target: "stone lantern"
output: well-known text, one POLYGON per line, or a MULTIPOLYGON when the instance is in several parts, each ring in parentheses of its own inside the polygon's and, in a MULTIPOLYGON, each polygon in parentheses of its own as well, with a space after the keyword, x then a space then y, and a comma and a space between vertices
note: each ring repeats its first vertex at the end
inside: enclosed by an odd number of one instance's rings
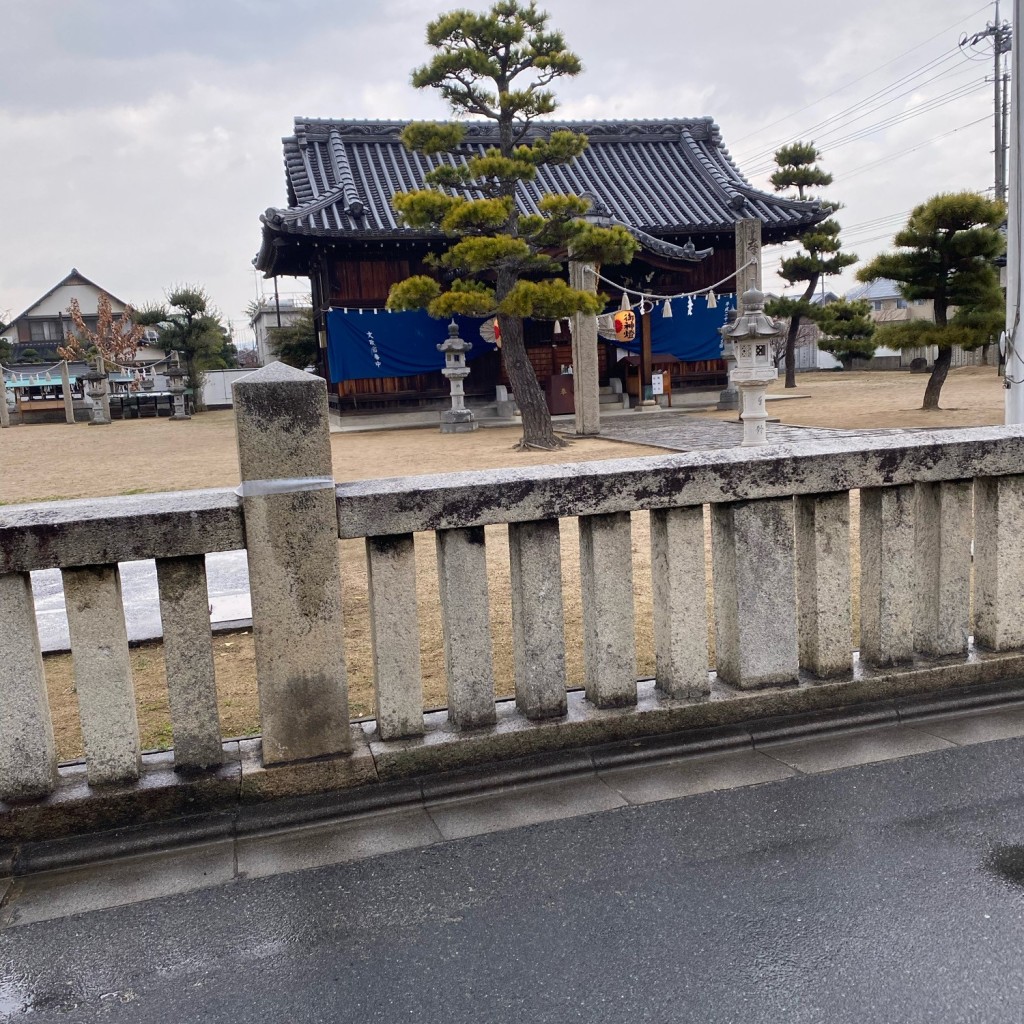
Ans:
POLYGON ((94 365, 83 377, 86 384, 86 392, 91 401, 89 425, 107 425, 112 421, 104 415, 104 402, 107 386, 107 375, 94 365))
POLYGON ((736 358, 735 345, 729 333, 735 323, 738 313, 738 309, 729 309, 726 322, 718 331, 722 338, 722 353, 721 358, 727 363, 727 380, 726 387, 720 394, 716 408, 722 412, 739 408, 739 396, 734 383, 733 375, 736 365, 736 358))
POLYGON ((441 372, 449 380, 451 389, 451 408, 442 414, 440 429, 442 433, 470 432, 476 430, 479 425, 470 409, 464 406, 464 380, 471 372, 466 363, 466 353, 472 348, 472 344, 460 338, 457 324, 453 319, 448 328, 448 339, 436 348, 445 355, 445 366, 441 372))
POLYGON ((732 381, 740 392, 740 413, 744 428, 742 446, 766 444, 766 393, 768 384, 778 378, 772 352, 772 344, 781 334, 776 322, 764 313, 764 294, 753 287, 742 295, 742 312, 736 317, 736 321, 725 329, 722 338, 735 346, 736 366, 732 373, 732 381))
POLYGON ((186 409, 185 402, 185 389, 183 381, 186 373, 180 366, 176 352, 174 359, 165 372, 168 382, 168 389, 172 395, 173 405, 173 411, 170 420, 187 420, 191 418, 186 409))

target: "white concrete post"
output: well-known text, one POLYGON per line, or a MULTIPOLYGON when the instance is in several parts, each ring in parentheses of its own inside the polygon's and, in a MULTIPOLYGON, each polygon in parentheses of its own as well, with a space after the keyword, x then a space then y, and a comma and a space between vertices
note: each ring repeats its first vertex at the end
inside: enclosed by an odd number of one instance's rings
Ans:
POLYGON ((1024 529, 1024 475, 994 478, 978 478, 975 482, 975 546, 974 555, 975 641, 979 646, 998 651, 1024 647, 1024 529))
POLYGON ((972 518, 973 484, 970 480, 916 484, 915 535, 915 648, 918 652, 935 656, 947 656, 966 653, 968 645, 971 586, 971 545, 974 534, 972 518))
POLYGON ((483 526, 462 529, 438 530, 435 535, 444 639, 449 721, 459 729, 471 729, 495 724, 496 716, 492 645, 490 627, 485 532, 483 526))
POLYGON ((541 520, 531 522, 511 523, 508 528, 510 553, 514 671, 517 708, 528 718, 541 719, 565 715, 567 708, 564 627, 559 520, 541 520))
POLYGON ((104 565, 62 570, 65 599, 72 654, 74 682, 77 693, 89 784, 93 785, 136 780, 140 773, 140 744, 133 684, 118 565, 104 565))
POLYGON ((652 560, 652 586, 657 688, 670 697, 681 699, 696 699, 709 694, 707 596, 703 507, 651 510, 650 517, 652 560))
POLYGON ((0 428, 5 428, 10 427, 10 415, 8 405, 8 393, 6 385, 6 380, 0 371, 0 428))
POLYGON ((712 505, 715 618, 716 622, 716 669, 721 680, 743 690, 795 682, 799 671, 794 545, 794 517, 793 498, 785 498, 712 505))
POLYGON ((424 731, 422 677, 416 595, 416 573, 413 534, 366 538, 369 605, 374 672, 377 726, 382 740, 423 735, 424 731))
POLYGON ((338 533, 325 380, 280 363, 272 363, 234 382, 233 388, 250 588, 261 721, 263 763, 270 764, 335 754, 351 750, 343 639, 338 533))
POLYGON ((630 513, 622 512, 579 517, 580 577, 582 601, 586 697, 599 708, 631 706, 637 703, 636 653, 630 513))
MULTIPOLYGON (((571 335, 574 381, 575 429, 576 435, 596 435, 600 433, 600 407, 598 329, 596 316, 577 313, 571 317, 571 335)), ((569 284, 571 288, 596 294, 598 283, 595 264, 569 260, 569 284)))
POLYGON ((912 660, 913 654, 914 626, 914 576, 915 566, 914 543, 914 490, 912 486, 861 489, 860 525, 861 597, 861 657, 864 663, 884 667, 912 660))
POLYGON ((214 670, 205 556, 200 555, 156 560, 165 664, 174 744, 175 766, 182 769, 201 769, 221 764, 223 760, 214 670))
POLYGON ((53 790, 57 781, 55 745, 36 621, 30 577, 27 573, 0 574, 0 799, 9 801, 42 797, 53 790))
POLYGON ((848 491, 796 497, 797 594, 799 614, 799 646, 801 667, 823 679, 850 673, 852 666, 850 539, 850 501, 848 491))

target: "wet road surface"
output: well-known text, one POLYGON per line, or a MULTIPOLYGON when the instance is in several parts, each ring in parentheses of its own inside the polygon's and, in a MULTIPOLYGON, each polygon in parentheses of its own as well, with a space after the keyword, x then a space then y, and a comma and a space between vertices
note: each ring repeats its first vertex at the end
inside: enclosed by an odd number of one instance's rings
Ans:
POLYGON ((1024 1020, 1024 739, 945 748, 892 761, 595 813, 289 874, 249 878, 182 895, 0 931, 0 1019, 12 1021, 311 1022, 327 1021, 522 1022, 858 1022, 974 1021, 995 1024, 1024 1020))

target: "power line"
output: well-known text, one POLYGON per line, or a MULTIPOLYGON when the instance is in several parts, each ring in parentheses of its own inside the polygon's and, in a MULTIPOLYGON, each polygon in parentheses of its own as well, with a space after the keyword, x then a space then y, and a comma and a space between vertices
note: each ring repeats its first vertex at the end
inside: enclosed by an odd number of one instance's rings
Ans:
POLYGON ((923 83, 917 83, 917 79, 941 66, 959 58, 958 64, 965 64, 965 59, 957 46, 952 48, 880 90, 833 114, 814 124, 795 135, 787 137, 770 146, 743 156, 744 161, 771 154, 782 145, 788 144, 816 133, 832 124, 860 111, 859 118, 894 101, 902 96, 951 72, 956 66, 945 69, 923 83), (886 95, 903 86, 913 84, 911 88, 887 99, 883 99, 886 95))
POLYGON ((953 23, 922 42, 864 74, 837 88, 816 100, 781 118, 757 129, 735 141, 740 142, 752 137, 767 129, 784 122, 859 83, 915 52, 958 26, 964 22, 972 19, 987 9, 991 5, 987 2, 979 9, 953 23))
MULTIPOLYGON (((861 128, 828 144, 828 148, 830 152, 849 144, 859 141, 883 130, 922 115, 940 107, 972 95, 988 87, 986 82, 965 85, 933 98, 898 114, 892 115, 878 122, 861 128)), ((765 161, 746 172, 752 176, 763 174, 775 167, 774 161, 765 161)))

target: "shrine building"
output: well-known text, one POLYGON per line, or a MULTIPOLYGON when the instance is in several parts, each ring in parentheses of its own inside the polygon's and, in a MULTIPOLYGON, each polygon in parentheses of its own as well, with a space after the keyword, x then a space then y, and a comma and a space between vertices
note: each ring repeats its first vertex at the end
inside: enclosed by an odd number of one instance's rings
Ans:
MULTIPOLYGON (((424 188, 424 175, 439 164, 478 154, 499 141, 492 122, 465 122, 465 138, 457 153, 428 156, 407 150, 399 137, 408 122, 296 119, 294 134, 283 139, 288 205, 262 214, 262 244, 253 264, 267 276, 308 277, 333 406, 343 412, 443 403, 449 392, 436 344, 445 340, 446 324, 421 313, 388 313, 384 308, 390 286, 414 274, 431 273, 423 259, 452 243, 441 232, 403 226, 391 205, 396 193, 424 188)), ((629 266, 601 266, 600 290, 610 297, 609 309, 618 308, 624 290, 635 307, 644 296, 692 296, 643 302, 635 344, 600 343, 600 383, 625 374, 624 365, 651 362, 671 375, 673 388, 726 383, 719 330, 735 301, 736 225, 740 220, 760 219, 763 245, 796 238, 829 213, 817 203, 786 199, 751 187, 729 156, 716 123, 705 117, 693 119, 535 122, 525 141, 563 128, 586 134, 590 144, 581 156, 567 165, 539 166, 536 181, 518 186, 517 201, 521 214, 537 213, 537 203, 545 193, 585 195, 603 222, 625 225, 641 245, 629 266)), ((466 391, 469 400, 493 401, 496 385, 506 383, 498 351, 481 319, 462 318, 463 336, 473 342, 466 391)), ((527 321, 524 326, 528 352, 542 387, 572 361, 567 322, 527 321)))

